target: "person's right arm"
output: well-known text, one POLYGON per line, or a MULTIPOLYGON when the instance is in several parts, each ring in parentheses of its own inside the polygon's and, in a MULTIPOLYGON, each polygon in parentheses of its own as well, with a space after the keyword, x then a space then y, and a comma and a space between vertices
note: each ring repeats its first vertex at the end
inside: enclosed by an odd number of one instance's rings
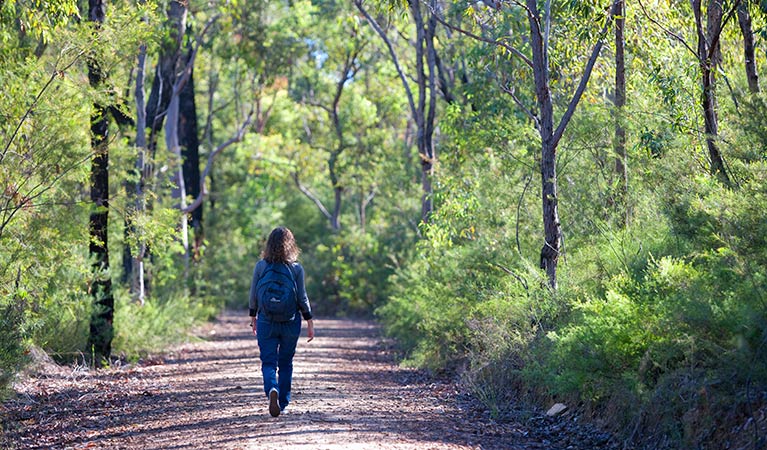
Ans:
POLYGON ((256 287, 262 271, 262 265, 260 260, 256 265, 254 269, 250 290, 249 297, 249 315, 251 319, 251 325, 254 335, 257 331, 256 324, 256 319, 258 312, 258 303, 256 287))
POLYGON ((307 338, 308 336, 307 342, 311 342, 313 340, 314 336, 314 324, 313 319, 309 319, 308 321, 307 319, 307 338))

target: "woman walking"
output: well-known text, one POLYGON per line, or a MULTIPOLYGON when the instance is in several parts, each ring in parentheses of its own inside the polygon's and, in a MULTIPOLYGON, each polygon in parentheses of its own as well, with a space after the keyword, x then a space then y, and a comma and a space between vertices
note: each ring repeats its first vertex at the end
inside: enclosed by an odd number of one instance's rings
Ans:
POLYGON ((291 386, 294 355, 301 328, 301 316, 307 321, 308 342, 313 341, 314 331, 311 308, 305 287, 304 269, 297 261, 300 251, 290 230, 285 227, 278 227, 271 232, 261 256, 255 267, 249 297, 249 311, 252 329, 258 340, 265 393, 269 399, 269 413, 275 418, 288 406, 291 396, 291 386))

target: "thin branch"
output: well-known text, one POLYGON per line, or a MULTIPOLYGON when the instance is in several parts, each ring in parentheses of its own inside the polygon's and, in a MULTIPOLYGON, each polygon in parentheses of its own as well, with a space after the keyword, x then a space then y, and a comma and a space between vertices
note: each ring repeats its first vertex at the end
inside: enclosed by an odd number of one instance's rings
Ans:
POLYGON ((363 201, 363 207, 367 207, 374 198, 376 194, 376 192, 374 188, 370 190, 370 191, 366 197, 363 201))
POLYGON ((0 224, 0 238, 2 238, 3 231, 13 218, 16 213, 26 205, 31 203, 35 199, 39 197, 54 187, 58 181, 81 164, 87 161, 93 156, 90 152, 87 156, 72 163, 69 167, 65 168, 46 186, 39 191, 33 194, 34 191, 44 184, 42 182, 31 189, 26 197, 25 201, 13 208, 8 216, 5 216, 5 211, 3 211, 3 216, 4 220, 0 224))
POLYGON ((63 75, 68 69, 74 65, 85 52, 84 50, 75 56, 73 60, 62 69, 55 69, 48 80, 35 97, 32 103, 19 122, 7 143, 0 158, 0 163, 3 161, 10 147, 18 134, 19 131, 26 120, 34 110, 37 104, 47 90, 55 80, 59 76, 63 75))
POLYGON ((299 190, 313 202, 316 203, 315 204, 321 212, 328 220, 332 220, 332 215, 328 211, 320 199, 307 188, 307 187, 300 183, 300 182, 297 170, 293 174, 293 178, 295 183, 299 190))
POLYGON ((205 35, 221 15, 217 14, 209 19, 202 31, 197 37, 196 40, 195 45, 190 55, 185 68, 180 77, 175 82, 173 87, 172 96, 176 96, 179 95, 184 86, 191 76, 197 53, 203 42, 203 39, 205 35))
POLYGON ((520 51, 514 47, 500 40, 496 40, 480 36, 449 23, 441 17, 432 9, 432 13, 436 20, 445 27, 476 40, 501 47, 522 60, 525 64, 531 68, 533 67, 532 61, 520 51))
POLYGON ((252 122, 255 110, 251 109, 250 113, 234 135, 228 140, 220 145, 213 151, 209 154, 206 166, 200 178, 200 192, 195 200, 185 208, 181 210, 184 213, 190 213, 199 207, 202 203, 204 197, 207 193, 205 181, 212 168, 214 159, 221 151, 234 144, 243 140, 248 128, 252 122))
POLYGON ((644 14, 650 21, 664 32, 681 43, 686 48, 694 55, 699 58, 698 52, 691 48, 685 40, 679 35, 666 28, 649 14, 641 0, 637 0, 644 14))
POLYGON ((334 114, 333 113, 332 109, 330 107, 323 104, 318 101, 314 100, 305 100, 304 103, 310 106, 318 107, 319 108, 323 110, 330 115, 334 114))
POLYGON ((733 102, 737 113, 740 114, 740 108, 736 93, 735 92, 728 77, 726 72, 722 68, 719 64, 719 72, 723 78, 727 86, 733 102))
POLYGON ((526 107, 516 95, 514 90, 503 84, 499 83, 501 90, 505 93, 511 96, 511 97, 517 105, 535 124, 536 128, 539 128, 539 119, 530 109, 526 107))
POLYGON ((733 17, 736 10, 739 5, 741 0, 736 0, 728 13, 724 18, 715 36, 712 37, 712 41, 708 50, 708 59, 712 58, 721 36, 723 30, 729 20, 733 17))
POLYGON ((592 71, 604 43, 603 39, 607 31, 608 26, 612 20, 612 14, 615 5, 619 0, 615 0, 608 11, 604 26, 600 32, 598 40, 593 49, 577 88, 564 114, 560 120, 559 124, 553 135, 553 146, 557 145, 574 113, 577 106, 587 86, 592 71))
POLYGON ((496 263, 490 263, 494 266, 500 269, 504 272, 510 275, 516 279, 526 290, 528 289, 528 285, 526 281, 512 270, 500 264, 496 263))
POLYGON ((365 17, 377 33, 382 39, 387 48, 406 92, 406 94, 411 111, 411 112, 415 118, 416 113, 416 108, 411 89, 406 77, 399 63, 398 58, 388 37, 384 31, 373 17, 365 9, 362 5, 362 0, 355 0, 354 2, 358 9, 365 17))

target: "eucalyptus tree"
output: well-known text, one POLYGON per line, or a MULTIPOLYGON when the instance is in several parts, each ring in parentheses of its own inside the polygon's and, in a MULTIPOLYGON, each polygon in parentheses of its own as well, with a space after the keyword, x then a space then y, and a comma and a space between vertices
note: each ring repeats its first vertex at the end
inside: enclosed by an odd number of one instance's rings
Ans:
MULTIPOLYGON (((322 200, 300 180, 299 166, 293 173, 294 182, 300 191, 314 202, 317 207, 328 220, 332 230, 337 231, 341 229, 340 218, 344 194, 346 187, 342 179, 342 158, 347 150, 354 145, 349 128, 352 112, 342 104, 344 93, 348 92, 365 64, 363 53, 369 42, 353 20, 342 20, 337 24, 329 24, 313 37, 313 43, 307 50, 317 56, 307 60, 308 65, 303 66, 302 73, 293 89, 293 94, 301 103, 321 112, 319 118, 316 113, 309 115, 305 120, 303 140, 314 151, 324 152, 328 176, 333 195, 332 208, 327 208, 322 200)), ((338 4, 339 11, 332 11, 333 15, 345 13, 338 4)))
MULTIPOLYGON (((135 140, 136 158, 134 166, 136 179, 129 184, 128 197, 133 199, 132 205, 128 205, 129 213, 126 219, 126 233, 130 242, 131 234, 135 235, 135 228, 133 222, 139 214, 144 214, 147 205, 145 191, 148 177, 147 168, 147 153, 148 149, 146 131, 147 125, 146 114, 145 85, 146 78, 147 42, 143 41, 139 45, 136 67, 136 75, 134 93, 136 116, 136 136, 135 140), (132 206, 132 214, 129 212, 132 206)), ((125 276, 129 278, 130 291, 140 304, 144 305, 146 293, 145 286, 144 258, 147 252, 147 242, 143 239, 137 239, 132 249, 129 241, 124 250, 124 264, 125 276)))
MULTIPOLYGON (((704 25, 702 0, 691 0, 697 38, 697 49, 695 53, 699 61, 702 91, 701 104, 704 116, 706 140, 710 161, 710 172, 719 178, 724 184, 729 186, 731 182, 719 144, 719 118, 716 94, 716 73, 718 65, 721 64, 721 50, 720 39, 725 23, 725 12, 722 0, 708 0, 704 25)), ((731 18, 733 10, 730 10, 726 17, 731 18)), ((732 8, 736 8, 740 0, 735 0, 735 4, 732 8)))
POLYGON ((625 36, 626 0, 617 0, 613 6, 613 15, 615 23, 614 40, 615 80, 614 88, 615 124, 613 145, 615 154, 615 171, 618 176, 620 185, 618 205, 623 209, 622 214, 624 224, 628 223, 628 207, 626 203, 628 195, 628 164, 626 149, 626 133, 624 113, 626 102, 626 77, 625 54, 625 36))
POLYGON ((722 54, 721 45, 724 29, 736 14, 741 0, 724 1, 720 0, 690 0, 692 27, 695 33, 695 43, 691 44, 684 36, 665 24, 639 0, 638 3, 649 20, 671 38, 679 42, 695 57, 698 67, 700 91, 700 106, 704 120, 704 131, 709 163, 709 172, 727 186, 732 184, 720 146, 719 120, 719 110, 717 98, 717 73, 722 63, 722 54))
POLYGON ((436 49, 437 27, 437 14, 441 7, 440 2, 433 0, 427 2, 416 0, 408 1, 407 5, 413 24, 415 35, 411 41, 415 51, 413 77, 417 95, 412 94, 414 89, 396 48, 389 34, 399 32, 392 23, 381 25, 382 20, 371 15, 365 7, 363 0, 355 0, 356 6, 384 42, 405 91, 412 119, 416 126, 416 144, 420 158, 422 194, 421 221, 428 222, 433 209, 433 183, 434 169, 437 158, 434 143, 434 135, 436 127, 437 100, 441 74, 443 82, 443 93, 448 93, 444 81, 444 75, 439 73, 441 65, 436 49))
POLYGON ((758 73, 756 63, 755 40, 755 35, 752 24, 750 9, 756 2, 748 0, 741 0, 737 7, 737 16, 743 39, 743 50, 745 71, 749 89, 752 94, 760 92, 758 73))
MULTIPOLYGON (((183 53, 183 39, 187 31, 188 2, 181 0, 170 0, 167 9, 167 36, 161 49, 149 98, 146 107, 146 124, 151 130, 149 143, 153 160, 156 153, 156 135, 165 123, 165 142, 167 150, 174 155, 174 171, 172 177, 173 197, 179 201, 181 209, 185 207, 186 193, 183 158, 179 134, 180 128, 186 136, 193 133, 196 137, 197 130, 187 130, 187 123, 196 127, 196 114, 193 100, 188 100, 186 96, 192 95, 190 80, 193 72, 192 51, 186 57, 183 53), (185 95, 184 104, 192 107, 192 112, 185 110, 184 114, 194 116, 181 120, 181 95, 185 95)), ((185 255, 185 264, 188 265, 189 250, 188 237, 188 222, 186 214, 182 214, 180 235, 185 255)), ((197 141, 191 138, 185 143, 192 143, 197 141)))
POLYGON ((465 15, 472 18, 478 31, 466 30, 437 16, 439 21, 455 31, 497 47, 505 57, 520 62, 527 75, 507 77, 499 73, 496 79, 503 80, 500 87, 529 118, 534 125, 540 137, 541 202, 544 233, 544 243, 540 252, 540 268, 546 272, 549 286, 553 289, 557 289, 557 269, 563 246, 563 234, 558 208, 557 169, 557 152, 559 144, 587 87, 592 71, 602 48, 618 0, 613 1, 593 18, 592 22, 602 23, 595 33, 596 40, 588 55, 580 76, 566 106, 559 119, 555 120, 555 102, 552 94, 551 39, 556 18, 552 13, 552 2, 548 0, 541 5, 537 0, 495 2, 489 5, 473 5, 464 11, 465 15), (535 103, 531 106, 513 84, 530 78, 528 73, 532 71, 532 84, 529 88, 535 103), (527 35, 522 42, 509 42, 514 38, 507 33, 509 28, 524 30, 527 35), (526 20, 526 26, 522 26, 521 17, 526 20))
POLYGON ((305 56, 296 62, 289 95, 302 108, 298 124, 301 147, 293 156, 292 178, 295 185, 318 209, 335 233, 342 229, 342 212, 349 209, 348 200, 358 198, 354 205, 361 223, 366 216, 365 211, 375 195, 375 180, 361 170, 362 166, 374 170, 366 159, 376 152, 368 152, 371 135, 383 118, 374 118, 382 114, 368 97, 370 91, 366 88, 374 83, 385 89, 385 84, 376 73, 378 56, 368 27, 362 26, 354 11, 342 2, 323 4, 317 14, 319 19, 309 31, 305 56), (321 165, 325 168, 322 175, 312 166, 321 165), (329 187, 330 199, 326 198, 329 187))
MULTIPOLYGON (((90 252, 93 259, 94 280, 90 288, 94 298, 94 306, 90 326, 89 346, 98 360, 109 357, 111 353, 111 344, 113 336, 114 299, 109 269, 108 224, 109 202, 109 165, 108 132, 109 124, 106 105, 97 100, 93 105, 90 121, 92 154, 90 198, 93 204, 90 216, 90 252)), ((94 25, 94 32, 98 33, 106 18, 106 0, 88 0, 88 18, 94 25)), ((99 60, 93 55, 88 58, 88 78, 91 88, 99 89, 106 77, 99 60)))

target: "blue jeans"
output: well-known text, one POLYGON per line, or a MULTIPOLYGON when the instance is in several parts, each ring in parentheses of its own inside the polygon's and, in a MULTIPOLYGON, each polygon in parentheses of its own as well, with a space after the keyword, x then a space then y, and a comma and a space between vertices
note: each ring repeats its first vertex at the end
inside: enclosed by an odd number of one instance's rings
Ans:
POLYGON ((272 322, 260 313, 257 319, 257 338, 260 351, 260 356, 264 386, 264 390, 267 396, 272 388, 276 388, 279 393, 279 405, 282 410, 290 403, 293 364, 293 360, 301 328, 301 316, 297 313, 295 318, 291 321, 282 323, 278 322, 272 322))

